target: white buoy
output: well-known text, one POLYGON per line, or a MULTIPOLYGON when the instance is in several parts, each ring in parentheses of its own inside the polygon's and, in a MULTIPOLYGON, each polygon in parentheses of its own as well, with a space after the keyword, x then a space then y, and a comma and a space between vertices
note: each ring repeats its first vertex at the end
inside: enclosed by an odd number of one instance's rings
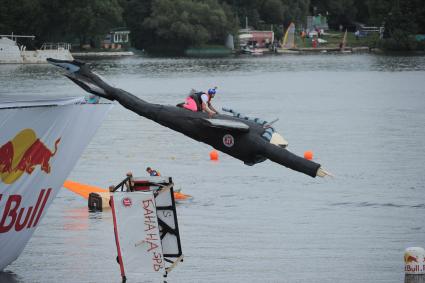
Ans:
POLYGON ((408 247, 410 248, 406 248, 404 255, 405 267, 405 274, 410 274, 414 275, 421 274, 425 274, 425 251, 423 248, 419 247, 408 247))

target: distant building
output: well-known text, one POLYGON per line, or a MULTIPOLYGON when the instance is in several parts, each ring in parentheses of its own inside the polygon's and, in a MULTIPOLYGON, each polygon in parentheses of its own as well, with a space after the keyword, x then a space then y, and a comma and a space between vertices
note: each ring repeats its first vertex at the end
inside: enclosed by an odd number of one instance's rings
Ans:
POLYGON ((307 31, 315 30, 317 29, 326 31, 330 29, 329 28, 327 21, 327 17, 323 16, 321 16, 320 14, 316 16, 307 16, 307 28, 306 26, 307 31))
POLYGON ((124 28, 117 28, 112 30, 107 34, 102 42, 102 48, 107 49, 120 49, 124 47, 128 47, 130 44, 129 37, 130 31, 124 28))
POLYGON ((260 31, 244 29, 239 30, 239 43, 241 47, 246 46, 248 46, 256 48, 268 48, 274 41, 274 32, 272 31, 260 31))

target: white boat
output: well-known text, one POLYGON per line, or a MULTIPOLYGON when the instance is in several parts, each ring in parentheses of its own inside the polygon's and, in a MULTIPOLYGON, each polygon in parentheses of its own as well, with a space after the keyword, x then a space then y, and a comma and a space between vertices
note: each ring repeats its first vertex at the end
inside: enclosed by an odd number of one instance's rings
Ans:
POLYGON ((42 220, 49 206, 61 188, 64 181, 71 171, 103 120, 112 104, 86 104, 84 98, 66 98, 46 99, 10 96, 0 96, 0 153, 0 272, 7 266, 19 257, 25 246, 42 220))
POLYGON ((70 50, 71 45, 67 43, 47 43, 43 44, 41 48, 36 50, 26 50, 26 46, 18 44, 17 39, 20 38, 27 38, 34 39, 36 36, 28 36, 16 35, 10 34, 12 35, 0 35, 0 63, 7 64, 30 64, 47 63, 46 58, 52 58, 64 60, 73 60, 73 56, 71 55, 70 50))
POLYGON ((241 48, 241 53, 244 54, 248 54, 256 56, 265 54, 264 53, 264 49, 265 50, 267 49, 254 48, 249 46, 245 46, 241 48))

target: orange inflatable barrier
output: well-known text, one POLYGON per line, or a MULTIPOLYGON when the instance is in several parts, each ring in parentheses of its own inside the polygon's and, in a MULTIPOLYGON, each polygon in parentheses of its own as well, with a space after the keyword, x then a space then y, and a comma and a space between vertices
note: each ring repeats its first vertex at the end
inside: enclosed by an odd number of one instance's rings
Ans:
POLYGON ((182 200, 186 200, 192 198, 192 196, 188 195, 178 192, 174 192, 174 197, 176 201, 182 200))
MULTIPOLYGON (((98 187, 80 183, 74 181, 68 180, 66 180, 63 185, 63 187, 87 199, 89 198, 89 194, 92 193, 104 192, 108 192, 109 190, 98 187)), ((174 192, 174 197, 176 201, 186 200, 192 198, 192 196, 188 195, 178 192, 174 192)))
POLYGON ((97 192, 108 192, 108 190, 95 186, 88 185, 76 182, 70 180, 66 180, 63 185, 63 187, 85 198, 86 199, 88 199, 90 193, 97 192))

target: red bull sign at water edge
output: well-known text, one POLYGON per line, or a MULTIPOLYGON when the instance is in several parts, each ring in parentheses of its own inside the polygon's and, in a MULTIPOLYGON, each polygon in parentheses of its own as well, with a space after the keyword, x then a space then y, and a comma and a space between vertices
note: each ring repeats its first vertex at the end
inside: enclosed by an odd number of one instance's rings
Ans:
POLYGON ((425 251, 423 248, 419 247, 410 247, 405 250, 404 256, 405 268, 405 274, 425 274, 425 251))
POLYGON ((0 271, 16 259, 20 254, 35 230, 39 225, 49 206, 59 191, 65 179, 71 171, 78 159, 89 142, 110 108, 111 104, 97 105, 80 104, 81 99, 69 98, 53 100, 0 103, 0 158, 0 271))

